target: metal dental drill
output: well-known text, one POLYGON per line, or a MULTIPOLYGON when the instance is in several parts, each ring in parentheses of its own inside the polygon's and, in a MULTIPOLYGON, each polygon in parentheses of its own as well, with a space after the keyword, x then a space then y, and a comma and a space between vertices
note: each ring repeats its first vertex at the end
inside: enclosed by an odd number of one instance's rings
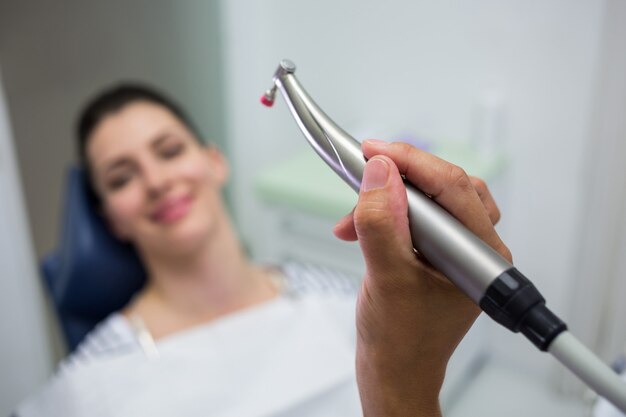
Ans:
MULTIPOLYGON (((569 332, 565 323, 546 307, 545 300, 533 284, 509 262, 470 231, 434 201, 409 183, 405 182, 409 206, 408 215, 414 248, 496 321, 514 332, 521 332, 542 351, 549 351, 584 382, 622 411, 626 412, 626 384, 611 370, 569 332)), ((308 141, 321 158, 346 182, 358 193, 360 188, 364 167, 366 162, 359 143, 331 120, 308 95, 294 75, 296 67, 290 60, 282 60, 274 75, 272 88, 267 91, 261 99, 263 104, 271 106, 275 99, 276 89, 280 90, 295 120, 308 141)))

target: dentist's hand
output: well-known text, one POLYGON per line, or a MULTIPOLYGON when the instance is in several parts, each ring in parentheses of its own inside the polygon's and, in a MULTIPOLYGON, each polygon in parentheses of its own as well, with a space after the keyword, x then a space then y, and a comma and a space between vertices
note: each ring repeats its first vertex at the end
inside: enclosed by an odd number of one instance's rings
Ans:
POLYGON ((406 193, 401 175, 431 197, 472 231, 506 258, 511 260, 510 252, 498 236, 493 226, 500 218, 499 211, 484 182, 467 176, 463 170, 434 156, 403 143, 387 143, 376 141, 364 141, 362 149, 368 160, 357 205, 353 211, 337 223, 333 232, 342 240, 358 240, 366 262, 366 271, 357 306, 357 377, 365 416, 440 416, 438 398, 449 358, 480 312, 479 308, 442 275, 414 253, 408 225, 406 193))

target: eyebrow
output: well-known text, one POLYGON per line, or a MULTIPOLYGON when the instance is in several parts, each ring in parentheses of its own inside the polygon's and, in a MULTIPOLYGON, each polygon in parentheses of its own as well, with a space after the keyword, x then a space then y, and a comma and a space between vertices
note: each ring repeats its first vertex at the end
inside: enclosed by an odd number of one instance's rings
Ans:
POLYGON ((126 167, 126 166, 130 165, 130 161, 127 157, 124 157, 117 159, 112 163, 106 166, 104 173, 105 175, 117 169, 126 167))

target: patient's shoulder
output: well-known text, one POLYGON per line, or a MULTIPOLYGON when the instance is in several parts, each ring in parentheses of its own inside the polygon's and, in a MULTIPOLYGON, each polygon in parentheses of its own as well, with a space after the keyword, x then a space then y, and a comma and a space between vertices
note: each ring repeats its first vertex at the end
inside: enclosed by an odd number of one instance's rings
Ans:
POLYGON ((317 295, 347 297, 351 298, 355 297, 360 286, 360 278, 352 274, 328 267, 315 264, 290 261, 281 266, 281 270, 284 276, 284 292, 289 295, 297 296, 306 295, 317 295))
POLYGON ((128 353, 133 352, 139 349, 133 330, 126 318, 121 313, 114 313, 96 326, 85 338, 78 346, 72 354, 62 361, 58 368, 60 372, 95 361, 128 353))

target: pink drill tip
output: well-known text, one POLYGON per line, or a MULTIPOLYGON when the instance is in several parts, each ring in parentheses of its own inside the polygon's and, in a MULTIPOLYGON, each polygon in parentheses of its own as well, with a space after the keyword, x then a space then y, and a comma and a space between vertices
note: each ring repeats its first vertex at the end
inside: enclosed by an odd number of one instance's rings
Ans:
POLYGON ((263 95, 260 100, 262 104, 268 107, 272 107, 274 103, 274 101, 269 99, 267 96, 263 95))

